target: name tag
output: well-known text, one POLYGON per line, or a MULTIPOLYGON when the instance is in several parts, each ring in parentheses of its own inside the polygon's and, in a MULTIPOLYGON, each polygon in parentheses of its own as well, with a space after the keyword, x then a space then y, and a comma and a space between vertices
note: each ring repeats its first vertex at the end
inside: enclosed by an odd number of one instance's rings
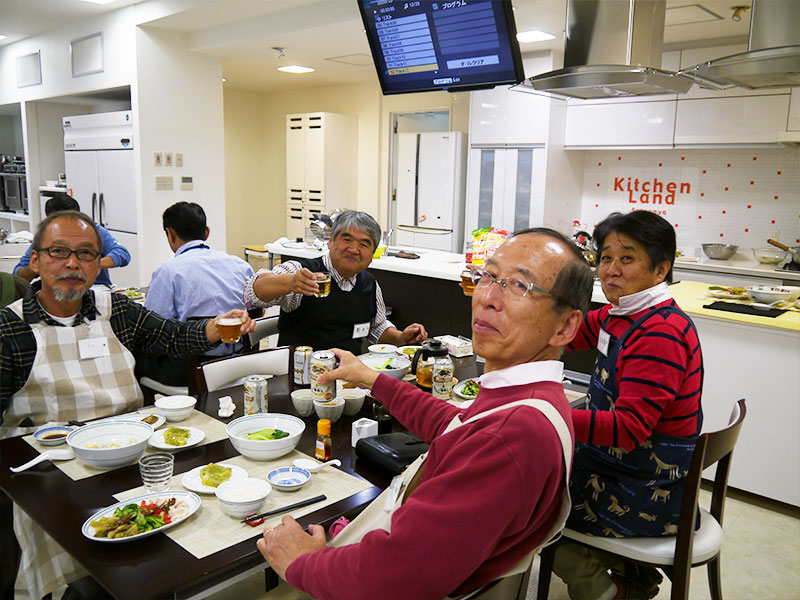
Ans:
POLYGON ((358 323, 354 325, 353 333, 352 338, 362 338, 367 336, 369 332, 370 328, 370 322, 366 322, 364 323, 358 323))
POLYGON ((97 338, 91 338, 79 340, 79 352, 81 360, 96 358, 102 356, 107 356, 110 354, 108 345, 108 341, 106 337, 101 337, 97 338))
POLYGON ((608 348, 610 340, 610 334, 601 328, 598 337, 598 342, 597 347, 600 352, 606 357, 608 353, 608 348))

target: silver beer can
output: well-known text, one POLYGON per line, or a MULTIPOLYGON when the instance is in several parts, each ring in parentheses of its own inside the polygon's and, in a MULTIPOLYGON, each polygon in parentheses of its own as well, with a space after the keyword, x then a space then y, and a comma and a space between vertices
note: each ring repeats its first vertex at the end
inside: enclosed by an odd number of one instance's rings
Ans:
POLYGON ((308 385, 311 383, 310 374, 310 365, 313 348, 309 346, 298 346, 294 352, 294 383, 297 385, 308 385))
POLYGON ((244 414, 247 415, 259 413, 268 413, 268 387, 267 378, 261 375, 251 375, 245 379, 244 386, 244 414))
POLYGON ((310 370, 311 388, 313 397, 315 401, 326 402, 330 401, 336 396, 336 382, 332 381, 322 384, 317 383, 318 377, 324 373, 333 370, 336 366, 336 358, 332 351, 326 350, 314 351, 311 356, 310 370))

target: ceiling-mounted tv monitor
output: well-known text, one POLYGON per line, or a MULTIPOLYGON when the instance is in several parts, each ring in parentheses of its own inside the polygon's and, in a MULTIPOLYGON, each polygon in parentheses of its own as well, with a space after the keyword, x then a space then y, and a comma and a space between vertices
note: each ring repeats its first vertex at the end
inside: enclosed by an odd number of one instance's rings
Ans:
POLYGON ((383 93, 392 94, 438 90, 459 91, 490 88, 496 85, 519 83, 525 78, 510 0, 357 0, 383 93))

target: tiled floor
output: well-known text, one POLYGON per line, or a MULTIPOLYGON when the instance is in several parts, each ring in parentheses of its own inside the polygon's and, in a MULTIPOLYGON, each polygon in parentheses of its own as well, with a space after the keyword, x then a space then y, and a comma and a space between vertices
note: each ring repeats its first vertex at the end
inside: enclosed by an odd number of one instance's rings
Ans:
MULTIPOLYGON (((723 593, 725 600, 800 600, 800 518, 797 511, 777 511, 746 501, 730 498, 726 503, 724 527, 725 536, 722 557, 723 593)), ((263 593, 263 575, 257 575, 237 584, 214 596, 215 600, 282 600, 294 597, 293 590, 282 587, 269 593, 263 593)), ((710 598, 705 566, 692 570, 690 599, 705 600, 710 598)), ((550 600, 568 600, 566 587, 554 576, 550 591, 550 600)), ((535 599, 538 564, 537 558, 528 594, 528 600, 535 599)), ((670 592, 669 583, 665 580, 655 600, 668 600, 670 592)), ((702 491, 702 501, 707 505, 709 494, 702 491)))

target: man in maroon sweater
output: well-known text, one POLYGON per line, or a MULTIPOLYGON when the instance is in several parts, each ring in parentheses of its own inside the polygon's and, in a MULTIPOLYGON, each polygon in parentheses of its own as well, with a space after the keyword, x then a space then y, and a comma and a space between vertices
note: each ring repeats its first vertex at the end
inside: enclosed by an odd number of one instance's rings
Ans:
MULTIPOLYGON (((400 422, 431 445, 418 485, 410 484, 404 500, 391 514, 390 528, 369 528, 358 543, 327 548, 325 534, 320 526, 310 526, 310 536, 288 515, 277 528, 265 531, 257 546, 274 570, 292 585, 318 599, 441 599, 449 595, 462 595, 497 579, 550 538, 561 517, 569 466, 564 459, 571 451, 573 437, 568 403, 563 393, 561 351, 574 338, 590 299, 592 274, 577 249, 557 231, 536 228, 512 236, 474 277, 476 287, 472 302, 473 348, 487 362, 475 402, 463 410, 405 383, 370 370, 350 353, 335 350, 341 367, 322 377, 326 380, 341 378, 372 389, 372 395, 383 403, 400 422), (534 398, 543 401, 545 411, 512 402, 534 398), (545 412, 555 413, 563 438, 545 412), (472 422, 468 419, 494 409, 500 409, 472 422), (457 414, 463 426, 452 429, 457 414)), ((344 529, 342 536, 358 523, 358 519, 344 529)))

